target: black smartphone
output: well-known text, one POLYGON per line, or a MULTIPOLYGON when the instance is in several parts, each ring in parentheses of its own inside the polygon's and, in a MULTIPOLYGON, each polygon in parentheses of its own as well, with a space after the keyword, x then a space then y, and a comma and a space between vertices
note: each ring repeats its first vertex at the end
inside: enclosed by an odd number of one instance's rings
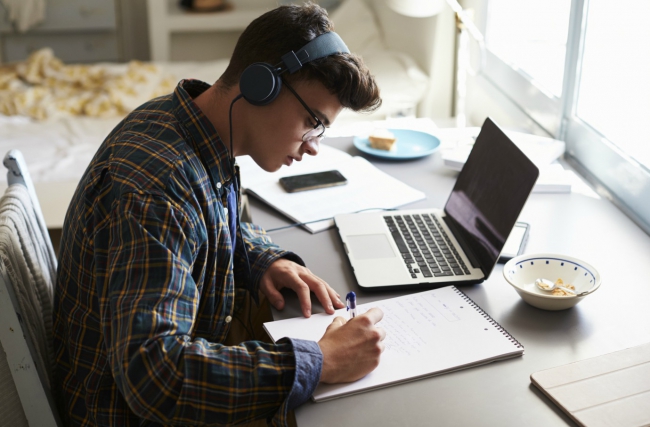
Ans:
POLYGON ((347 180, 338 170, 327 171, 308 174, 289 176, 278 179, 280 183, 285 190, 290 193, 328 187, 347 184, 347 180))
POLYGON ((517 222, 515 225, 508 238, 498 260, 499 263, 504 263, 516 256, 522 254, 528 239, 530 224, 523 222, 517 222))

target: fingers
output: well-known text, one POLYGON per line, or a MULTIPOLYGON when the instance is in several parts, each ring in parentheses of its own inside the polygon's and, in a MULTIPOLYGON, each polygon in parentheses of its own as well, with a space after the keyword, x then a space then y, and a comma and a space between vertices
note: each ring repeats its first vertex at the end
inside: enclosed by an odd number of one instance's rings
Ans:
POLYGON ((321 304, 325 309, 326 313, 333 314, 336 309, 345 307, 345 303, 340 299, 340 295, 326 282, 314 274, 307 268, 286 259, 281 258, 272 263, 264 274, 260 283, 260 288, 265 294, 269 298, 269 302, 277 309, 282 309, 285 303, 284 299, 278 290, 284 287, 290 288, 297 294, 301 307, 301 311, 305 317, 310 317, 312 312, 310 292, 314 293, 321 304))
POLYGON ((311 305, 310 292, 309 288, 301 279, 299 282, 295 282, 288 286, 295 291, 299 300, 302 312, 304 317, 309 318, 311 315, 311 305))
POLYGON ((359 317, 364 316, 368 318, 372 323, 373 325, 379 322, 383 318, 384 314, 382 310, 376 307, 370 309, 359 317))
POLYGON ((385 350, 385 344, 382 342, 385 340, 386 336, 386 332, 383 328, 379 327, 376 328, 379 333, 380 338, 379 339, 379 345, 381 353, 383 353, 385 350))
POLYGON ((307 269, 307 274, 301 275, 301 278, 316 296, 328 314, 334 314, 334 303, 337 303, 338 308, 342 308, 343 305, 338 298, 336 293, 326 282, 314 275, 307 269))
POLYGON ((283 310, 285 303, 284 297, 282 295, 273 285, 266 281, 262 281, 260 284, 260 289, 267 298, 271 305, 278 310, 283 310))
POLYGON ((386 330, 380 327, 376 327, 377 332, 378 330, 379 336, 379 340, 383 342, 386 337, 387 332, 386 334, 386 330))
POLYGON ((385 350, 384 340, 387 332, 382 328, 375 325, 383 316, 383 312, 379 309, 373 308, 366 313, 347 321, 342 317, 336 317, 318 343, 323 355, 323 362, 320 382, 327 383, 342 383, 354 381, 366 375, 379 365, 381 355, 385 350))
POLYGON ((337 316, 328 327, 327 329, 329 330, 330 329, 334 330, 346 324, 348 322, 347 321, 344 317, 338 316, 337 316))
POLYGON ((333 302, 335 308, 342 308, 346 306, 346 304, 345 303, 341 301, 341 297, 340 296, 331 286, 327 285, 328 290, 330 297, 333 302))

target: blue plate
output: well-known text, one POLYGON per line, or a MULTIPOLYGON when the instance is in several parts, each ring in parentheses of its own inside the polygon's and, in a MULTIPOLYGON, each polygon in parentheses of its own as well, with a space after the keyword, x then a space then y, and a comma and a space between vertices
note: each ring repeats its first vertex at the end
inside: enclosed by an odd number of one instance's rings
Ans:
POLYGON ((388 151, 371 148, 368 138, 353 137, 353 143, 356 148, 365 153, 375 156, 390 159, 412 159, 427 156, 436 151, 440 146, 440 140, 436 137, 430 134, 418 131, 402 129, 387 129, 397 137, 396 147, 396 151, 388 151))

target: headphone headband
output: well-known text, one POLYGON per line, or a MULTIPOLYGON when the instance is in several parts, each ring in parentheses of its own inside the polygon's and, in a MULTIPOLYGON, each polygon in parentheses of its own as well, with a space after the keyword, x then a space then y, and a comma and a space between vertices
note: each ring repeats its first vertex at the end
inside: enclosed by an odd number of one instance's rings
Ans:
POLYGON ((296 52, 291 51, 282 56, 279 68, 263 62, 251 64, 244 70, 240 78, 240 90, 243 97, 250 103, 254 105, 266 105, 273 101, 279 93, 281 88, 281 81, 280 74, 286 71, 292 74, 301 69, 303 65, 314 60, 341 53, 351 53, 339 35, 331 31, 318 36, 305 45, 296 52))
POLYGON ((349 49, 337 33, 333 32, 329 32, 320 35, 313 39, 295 53, 294 51, 290 51, 281 58, 286 70, 291 74, 299 70, 305 64, 314 60, 329 56, 335 54, 346 53, 350 53, 349 49))

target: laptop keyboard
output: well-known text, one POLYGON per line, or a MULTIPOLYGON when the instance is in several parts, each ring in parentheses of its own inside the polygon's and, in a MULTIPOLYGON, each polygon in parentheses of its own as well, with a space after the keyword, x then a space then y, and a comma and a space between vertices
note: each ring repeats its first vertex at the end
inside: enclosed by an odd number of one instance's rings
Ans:
POLYGON ((402 215, 384 216, 385 221, 399 249, 405 264, 412 278, 417 278, 419 273, 426 277, 438 277, 470 274, 470 272, 442 227, 437 217, 429 214, 418 214, 414 215, 402 215))

